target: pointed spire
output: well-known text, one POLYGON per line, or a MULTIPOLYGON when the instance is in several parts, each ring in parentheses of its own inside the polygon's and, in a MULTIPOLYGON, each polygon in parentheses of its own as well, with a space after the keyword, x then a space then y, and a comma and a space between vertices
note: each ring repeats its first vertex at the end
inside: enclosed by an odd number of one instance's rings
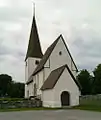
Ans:
MULTIPOLYGON (((29 45, 28 45, 28 50, 27 51, 26 57, 25 60, 27 59, 28 57, 42 58, 43 54, 42 54, 41 46, 40 46, 39 36, 38 36, 37 26, 36 26, 36 20, 35 20, 35 16, 33 16, 33 23, 32 23, 31 34, 30 34, 29 45)), ((35 15, 35 13, 34 14, 35 15)), ((35 7, 35 6, 34 6, 35 7)), ((35 8, 34 9, 35 9, 35 8)), ((35 11, 34 11, 35 12, 35 11)))

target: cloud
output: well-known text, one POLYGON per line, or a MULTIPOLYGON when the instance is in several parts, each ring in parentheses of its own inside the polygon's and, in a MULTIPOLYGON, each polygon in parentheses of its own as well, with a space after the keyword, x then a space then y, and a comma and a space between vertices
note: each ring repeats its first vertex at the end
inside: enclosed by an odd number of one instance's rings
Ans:
MULTIPOLYGON (((68 46, 79 69, 84 69, 86 68, 91 71, 93 70, 95 66, 101 62, 101 56, 100 52, 101 44, 101 33, 100 35, 101 27, 101 16, 100 12, 101 10, 100 3, 101 5, 101 0, 88 0, 83 0, 85 1, 79 0, 34 0, 34 1, 36 5, 35 13, 38 29, 40 39, 43 51, 45 52, 45 51, 50 44, 56 39, 58 35, 62 33, 68 46)), ((33 8, 32 1, 26 0, 1 0, 0 3, 0 73, 5 73, 9 74, 14 77, 13 78, 14 80, 19 81, 24 81, 24 60, 27 48, 30 33, 31 25, 33 14, 33 8)))

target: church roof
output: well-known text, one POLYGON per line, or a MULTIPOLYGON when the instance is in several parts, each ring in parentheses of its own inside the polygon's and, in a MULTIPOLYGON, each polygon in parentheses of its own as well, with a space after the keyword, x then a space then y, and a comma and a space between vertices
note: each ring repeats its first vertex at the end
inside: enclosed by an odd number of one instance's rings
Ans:
POLYGON ((61 34, 51 45, 50 48, 49 46, 42 58, 39 64, 36 68, 32 75, 30 77, 26 84, 28 84, 32 82, 33 80, 32 81, 31 77, 36 74, 44 68, 44 66, 52 52, 60 38, 62 38, 63 41, 65 46, 66 46, 66 48, 70 56, 72 61, 74 64, 77 71, 78 71, 77 67, 74 61, 73 60, 73 59, 69 51, 63 38, 61 34))
POLYGON ((53 43, 50 47, 49 46, 45 53, 43 57, 42 58, 42 59, 39 64, 35 70, 33 74, 34 75, 42 69, 43 69, 46 62, 52 52, 58 41, 61 36, 61 34, 53 43))
POLYGON ((41 86, 41 90, 45 90, 54 88, 55 85, 59 79, 63 72, 66 67, 68 71, 72 78, 79 88, 81 91, 81 86, 79 82, 77 81, 72 73, 67 65, 64 65, 52 71, 45 82, 44 83, 42 87, 41 86))
POLYGON ((42 52, 39 39, 37 28, 36 24, 35 17, 33 17, 33 21, 31 31, 29 42, 28 48, 25 60, 29 57, 43 58, 41 57, 43 56, 42 52))
POLYGON ((44 68, 44 65, 52 52, 58 41, 61 36, 61 35, 53 42, 54 43, 50 45, 52 46, 48 47, 48 49, 46 51, 39 64, 36 68, 32 75, 30 77, 26 84, 28 84, 32 82, 34 80, 31 79, 33 75, 34 75, 40 71, 44 68))
POLYGON ((39 64, 36 68, 33 74, 34 75, 38 72, 43 69, 46 62, 53 50, 57 43, 60 38, 61 37, 68 52, 70 56, 72 61, 74 64, 77 71, 78 71, 77 67, 69 51, 63 38, 61 34, 53 43, 46 51, 43 57, 42 58, 42 59, 39 64))

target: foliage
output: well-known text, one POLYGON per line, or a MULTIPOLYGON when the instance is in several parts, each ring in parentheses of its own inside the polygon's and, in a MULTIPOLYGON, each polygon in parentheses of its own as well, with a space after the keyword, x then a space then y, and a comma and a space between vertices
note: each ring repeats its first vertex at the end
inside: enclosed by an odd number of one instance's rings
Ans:
POLYGON ((92 94, 97 94, 95 93, 100 94, 101 94, 101 64, 99 64, 94 70, 93 72, 94 76, 93 88, 92 92, 94 93, 92 94))
POLYGON ((19 98, 24 97, 24 83, 20 83, 12 82, 11 89, 11 91, 9 95, 11 96, 9 97, 15 98, 19 98))
POLYGON ((94 76, 91 76, 87 70, 80 70, 82 71, 78 74, 77 78, 80 83, 82 87, 81 94, 82 92, 82 95, 97 94, 101 94, 101 64, 99 64, 94 70, 93 72, 94 76))
POLYGON ((0 96, 3 97, 1 96, 6 96, 10 93, 9 92, 11 85, 12 81, 12 77, 8 75, 4 74, 1 74, 0 77, 0 96))
POLYGON ((20 98, 24 97, 24 85, 25 87, 24 83, 18 83, 13 81, 11 76, 10 76, 6 74, 1 74, 0 77, 0 97, 5 97, 3 98, 7 97, 16 98, 20 98))
POLYGON ((92 78, 91 80, 92 77, 87 70, 83 70, 78 74, 77 79, 80 83, 82 87, 81 94, 84 95, 91 94, 91 82, 92 78))

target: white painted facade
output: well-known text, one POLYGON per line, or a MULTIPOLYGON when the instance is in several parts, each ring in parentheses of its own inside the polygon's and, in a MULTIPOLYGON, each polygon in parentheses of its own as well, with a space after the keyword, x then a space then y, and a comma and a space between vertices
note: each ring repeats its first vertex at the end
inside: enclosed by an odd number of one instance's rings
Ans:
MULTIPOLYGON (((67 64, 70 70, 76 79, 76 75, 77 73, 76 68, 73 61, 72 60, 69 54, 62 38, 60 37, 59 41, 58 42, 52 52, 45 64, 43 69, 35 75, 32 77, 34 81, 27 85, 25 85, 25 97, 35 96, 34 95, 34 85, 36 82, 37 95, 40 95, 43 103, 44 108, 45 107, 61 107, 61 101, 60 97, 62 92, 64 91, 68 91, 70 94, 70 106, 80 105, 79 104, 79 98, 80 92, 78 87, 71 76, 67 69, 65 68, 64 72, 63 72, 58 81, 53 89, 46 90, 42 91, 40 89, 52 71, 66 64, 67 64), (59 54, 61 51, 61 55, 59 54), (29 92, 29 96, 28 94, 29 92)), ((31 75, 35 69, 36 67, 35 62, 36 58, 28 58, 27 62, 28 64, 29 65, 25 67, 26 82, 31 75)), ((36 59, 39 60, 41 59, 36 59)))
POLYGON ((69 55, 67 50, 62 39, 61 37, 60 40, 59 40, 51 54, 46 63, 44 66, 45 68, 44 67, 45 73, 45 81, 51 72, 52 71, 66 64, 67 64, 74 76, 76 79, 77 72, 74 64, 72 60, 71 59, 70 55, 69 55), (62 53, 62 55, 59 55, 60 50, 62 53))
POLYGON ((27 85, 25 85, 25 98, 30 98, 28 97, 33 96, 34 92, 33 85, 34 87, 33 83, 34 82, 31 83, 27 85))
POLYGON ((48 89, 50 90, 46 90, 42 92, 42 95, 43 107, 54 107, 54 90, 52 89, 48 89))
POLYGON ((73 61, 72 61, 70 56, 66 48, 62 39, 61 37, 60 39, 56 45, 56 46, 53 51, 51 55, 50 56, 50 65, 51 71, 52 71, 57 68, 60 68, 58 67, 65 65, 66 63, 74 75, 75 77, 76 75, 76 69, 73 63, 73 61), (59 55, 59 52, 61 52, 61 55, 59 55))
POLYGON ((62 92, 64 91, 68 91, 70 94, 70 106, 80 105, 79 104, 79 98, 80 92, 76 84, 69 73, 67 69, 65 68, 64 72, 63 72, 58 81, 54 88, 55 98, 54 97, 55 101, 54 99, 55 103, 54 101, 54 107, 61 107, 61 102, 60 97, 62 92))
POLYGON ((37 59, 39 61, 42 59, 30 57, 26 60, 25 65, 25 81, 27 81, 32 74, 35 69, 37 66, 35 63, 37 59))
POLYGON ((70 94, 70 106, 74 106, 79 105, 79 100, 80 92, 76 84, 69 73, 66 67, 64 71, 65 72, 63 72, 58 81, 53 89, 51 89, 43 91, 43 97, 42 99, 44 108, 45 107, 61 107, 61 95, 63 91, 68 91, 70 94))
MULTIPOLYGON (((42 59, 30 57, 26 60, 25 65, 25 82, 27 82, 30 77, 37 66, 35 63, 37 59, 39 61, 42 59)), ((25 98, 28 98, 29 96, 33 96, 33 84, 34 86, 33 81, 31 84, 27 85, 25 85, 25 98)))

